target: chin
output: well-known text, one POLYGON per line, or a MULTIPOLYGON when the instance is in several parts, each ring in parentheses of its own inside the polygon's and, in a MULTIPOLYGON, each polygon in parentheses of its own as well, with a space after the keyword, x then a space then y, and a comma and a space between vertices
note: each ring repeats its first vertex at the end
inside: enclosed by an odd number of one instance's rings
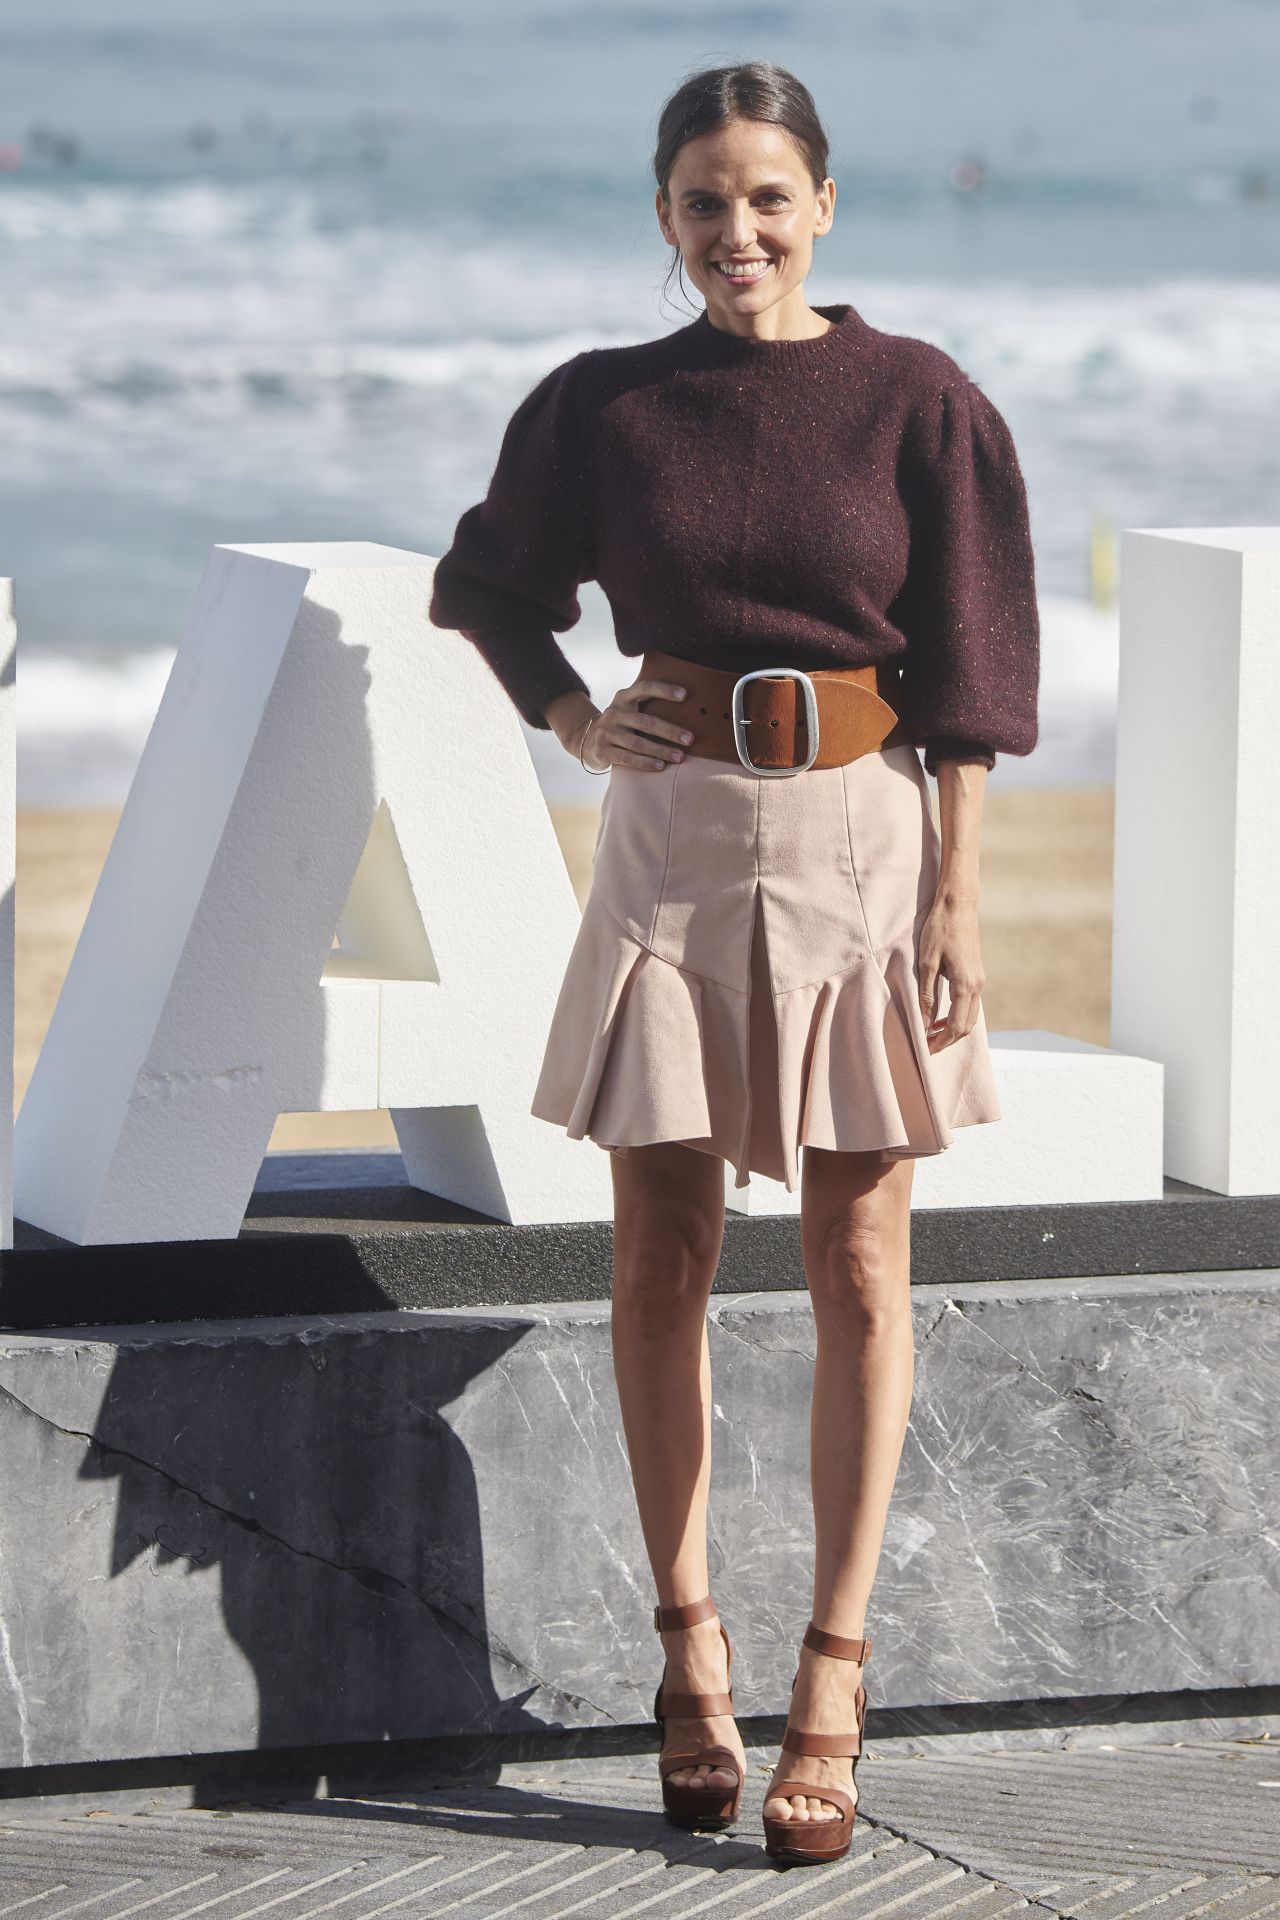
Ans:
POLYGON ((707 272, 710 285, 703 296, 710 300, 718 295, 726 310, 740 309, 745 303, 750 293, 765 296, 764 305, 773 304, 789 291, 783 283, 784 277, 774 268, 759 286, 747 289, 736 295, 731 292, 723 278, 711 267, 707 272))

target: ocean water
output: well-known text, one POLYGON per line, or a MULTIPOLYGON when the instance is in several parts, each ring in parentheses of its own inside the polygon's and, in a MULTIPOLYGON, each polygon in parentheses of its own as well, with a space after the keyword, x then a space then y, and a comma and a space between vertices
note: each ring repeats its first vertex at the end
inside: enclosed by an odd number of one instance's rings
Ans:
MULTIPOLYGON (((1006 0, 875 0, 875 5, 478 3, 464 10, 397 0, 222 0, 221 6, 44 0, 38 9, 0 0, 0 569, 19 579, 19 798, 41 804, 123 797, 213 542, 365 538, 439 554, 463 510, 483 493, 506 419, 542 373, 582 347, 650 338, 692 318, 699 302, 661 293, 668 255, 655 221, 649 157, 661 101, 687 72, 737 58, 777 58, 810 85, 832 141, 837 223, 816 251, 810 301, 850 300, 875 325, 936 340, 986 389, 1011 424, 1029 487, 1044 636, 1041 746, 1025 761, 1003 757, 994 779, 1051 782, 1111 778, 1118 633, 1104 562, 1121 527, 1268 524, 1280 518, 1280 8, 1270 0, 1061 0, 1038 10, 1006 0), (976 161, 985 184, 961 192, 956 168, 976 161)), ((581 623, 562 642, 601 700, 634 675, 613 646, 607 601, 586 585, 581 623)), ((552 738, 528 736, 550 797, 599 796, 552 738)))

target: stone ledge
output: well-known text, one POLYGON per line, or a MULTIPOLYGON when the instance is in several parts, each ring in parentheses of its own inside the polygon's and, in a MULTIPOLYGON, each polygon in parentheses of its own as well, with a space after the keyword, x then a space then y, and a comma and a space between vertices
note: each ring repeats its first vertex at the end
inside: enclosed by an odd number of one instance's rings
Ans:
MULTIPOLYGON (((651 1791, 660 1736, 653 1724, 643 1727, 553 1730, 504 1736, 478 1735, 152 1757, 130 1760, 0 1769, 0 1804, 32 1805, 40 1814, 236 1803, 268 1804, 324 1797, 478 1787, 524 1770, 565 1778, 580 1772, 586 1784, 641 1772, 651 1791)), ((1280 1732, 1280 1688, 1107 1697, 903 1711, 868 1708, 865 1728, 868 1772, 873 1761, 989 1760, 1003 1755, 1053 1758, 1125 1751, 1169 1755, 1195 1747, 1203 1758, 1229 1746, 1236 1753, 1253 1744, 1268 1755, 1280 1732)), ((750 1767, 757 1779, 768 1778, 785 1725, 785 1715, 738 1720, 750 1767)))
MULTIPOLYGON (((612 1381, 607 1300, 539 1305, 165 1323, 0 1336, 0 1435, 10 1488, 0 1526, 0 1604, 7 1682, 0 1689, 0 1768, 349 1742, 646 1727, 659 1668, 650 1587, 612 1381)), ((959 1706, 1127 1698, 1227 1689, 1269 1700, 1280 1681, 1280 1622, 1270 1524, 1280 1505, 1280 1272, 1265 1270, 916 1287, 917 1364, 912 1416, 867 1626, 877 1643, 867 1675, 873 1710, 918 1715, 959 1706)), ((811 1577, 807 1414, 815 1335, 807 1298, 783 1291, 715 1298, 710 1315, 715 1403, 711 1547, 713 1587, 734 1640, 736 1695, 744 1720, 783 1713, 811 1577)))
MULTIPOLYGON (((398 1152, 269 1155, 238 1238, 75 1247, 18 1220, 13 1249, 0 1252, 0 1327, 23 1329, 87 1326, 109 1314, 118 1323, 184 1319, 551 1303, 604 1298, 611 1283, 611 1221, 512 1226, 409 1186, 398 1152)), ((1162 1200, 1020 1207, 920 1208, 912 1214, 912 1271, 915 1284, 971 1284, 991 1281, 1267 1268, 1280 1248, 1280 1195, 1223 1196, 1167 1179, 1162 1200)), ((799 1217, 730 1214, 715 1289, 720 1294, 804 1289, 799 1217)))
MULTIPOLYGON (((519 1766, 559 1768, 578 1762, 593 1776, 612 1763, 656 1754, 659 1734, 653 1724, 405 1740, 351 1741, 349 1745, 166 1755, 148 1759, 0 1768, 0 1805, 36 1803, 40 1812, 101 1810, 106 1794, 115 1813, 135 1807, 214 1807, 220 1800, 261 1805, 313 1796, 323 1781, 330 1796, 484 1784, 519 1766)), ((1160 1693, 910 1709, 867 1708, 867 1757, 886 1759, 951 1759, 971 1755, 1088 1753, 1241 1743, 1269 1746, 1280 1737, 1280 1688, 1246 1688, 1240 1692, 1160 1693)), ((738 1719, 749 1762, 771 1768, 787 1719, 783 1714, 738 1719)))

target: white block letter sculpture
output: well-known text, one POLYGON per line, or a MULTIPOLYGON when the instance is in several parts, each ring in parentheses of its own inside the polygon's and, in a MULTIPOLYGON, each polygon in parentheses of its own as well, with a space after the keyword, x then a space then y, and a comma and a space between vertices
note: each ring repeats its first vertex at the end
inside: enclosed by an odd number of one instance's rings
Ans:
POLYGON ((362 543, 214 548, 18 1119, 13 1151, 17 1216, 78 1244, 236 1236, 279 1112, 389 1108, 411 1182, 498 1218, 515 1221, 603 1218, 610 1212, 608 1156, 529 1115, 529 1100, 580 913, 513 706, 471 644, 428 623, 432 562, 419 554, 362 543))
POLYGON ((0 578, 0 969, 0 1092, 3 1150, 0 1154, 0 1247, 13 1247, 13 1120, 15 1013, 16 768, 16 628, 13 580, 0 578))
POLYGON ((1275 773, 1280 725, 1280 528, 1132 530, 1123 535, 1113 923, 1112 1045, 1162 1062, 1165 1070, 1165 1169, 1174 1178, 1228 1195, 1280 1192, 1280 1022, 1276 1007, 1277 957, 1280 953, 1280 786, 1275 773))

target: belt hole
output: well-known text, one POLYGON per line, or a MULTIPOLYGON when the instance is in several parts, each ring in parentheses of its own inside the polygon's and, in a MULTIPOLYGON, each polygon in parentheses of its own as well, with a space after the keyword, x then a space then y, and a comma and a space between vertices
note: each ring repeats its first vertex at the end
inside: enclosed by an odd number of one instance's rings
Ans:
POLYGON ((699 708, 700 714, 705 715, 707 711, 706 707, 699 708))
POLYGON ((730 713, 726 711, 723 713, 722 717, 727 719, 731 717, 730 713))
POLYGON ((777 727, 779 723, 777 719, 775 718, 770 721, 771 726, 775 728, 777 727))

